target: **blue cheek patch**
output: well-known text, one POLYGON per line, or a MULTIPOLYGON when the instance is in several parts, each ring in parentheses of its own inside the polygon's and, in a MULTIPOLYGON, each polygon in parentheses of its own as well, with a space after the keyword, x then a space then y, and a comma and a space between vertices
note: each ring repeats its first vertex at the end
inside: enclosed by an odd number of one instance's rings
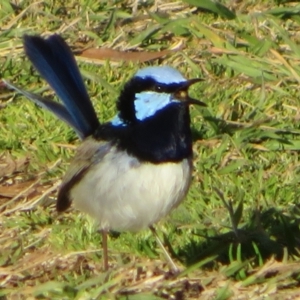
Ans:
POLYGON ((171 95, 170 94, 153 92, 154 91, 147 91, 149 92, 136 93, 136 98, 134 102, 134 105, 136 113, 136 118, 139 120, 144 120, 144 119, 154 115, 158 110, 160 110, 172 102, 180 102, 177 100, 173 99, 171 95))
MULTIPOLYGON (((158 111, 162 109, 168 105, 168 104, 176 102, 180 102, 179 100, 173 99, 171 95, 166 93, 159 93, 151 91, 143 92, 135 94, 134 106, 136 118, 141 121, 145 119, 154 115, 158 111)), ((119 117, 119 113, 109 122, 114 126, 126 126, 126 123, 119 117)))

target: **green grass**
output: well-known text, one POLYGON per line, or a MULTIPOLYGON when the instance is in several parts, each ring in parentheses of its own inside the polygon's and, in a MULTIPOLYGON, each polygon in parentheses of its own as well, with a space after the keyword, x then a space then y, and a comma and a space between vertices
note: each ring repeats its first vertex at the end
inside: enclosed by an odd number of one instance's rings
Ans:
POLYGON ((299 267, 300 208, 298 203, 300 175, 299 151, 300 147, 299 109, 300 89, 300 29, 299 4, 286 1, 243 1, 238 4, 231 1, 221 2, 237 15, 207 1, 159 2, 157 13, 153 1, 141 2, 134 17, 128 1, 101 2, 84 0, 70 1, 65 5, 51 0, 32 4, 27 0, 12 6, 8 0, 3 0, 0 5, 0 77, 9 80, 27 90, 52 97, 54 93, 33 69, 22 49, 22 35, 32 33, 47 35, 56 32, 61 34, 76 53, 87 47, 107 47, 122 51, 148 52, 175 49, 171 54, 149 62, 95 60, 77 55, 78 62, 101 122, 109 120, 116 113, 114 103, 124 83, 140 68, 146 65, 168 64, 180 69, 188 78, 201 77, 205 80, 194 87, 191 94, 209 104, 207 109, 191 108, 194 138, 194 166, 193 183, 187 198, 178 209, 158 224, 159 233, 183 272, 175 278, 170 275, 163 256, 150 231, 136 233, 111 233, 109 239, 109 252, 112 269, 106 273, 102 271, 101 237, 91 219, 75 210, 58 216, 54 207, 57 188, 79 142, 74 132, 51 114, 36 107, 26 99, 0 85, 0 298, 9 299, 141 299, 199 299, 249 299, 296 299, 299 295, 300 274, 299 267), (207 5, 196 9, 194 5, 207 5))

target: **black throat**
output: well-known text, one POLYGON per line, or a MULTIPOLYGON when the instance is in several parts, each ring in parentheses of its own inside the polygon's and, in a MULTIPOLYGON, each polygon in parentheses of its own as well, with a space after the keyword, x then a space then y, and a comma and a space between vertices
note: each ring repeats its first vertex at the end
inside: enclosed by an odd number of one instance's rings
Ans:
POLYGON ((130 155, 134 156, 141 160, 153 163, 172 162, 178 162, 184 159, 192 156, 192 142, 190 126, 190 118, 188 106, 182 103, 173 103, 155 113, 156 114, 141 121, 138 120, 125 126, 114 126, 110 123, 102 124, 95 133, 94 136, 97 139, 111 141, 121 150, 127 151, 130 155))

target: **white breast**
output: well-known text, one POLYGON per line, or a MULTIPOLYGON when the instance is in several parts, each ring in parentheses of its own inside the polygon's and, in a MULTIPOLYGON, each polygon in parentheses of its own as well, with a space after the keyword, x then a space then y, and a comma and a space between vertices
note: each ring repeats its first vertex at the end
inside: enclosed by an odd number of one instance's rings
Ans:
POLYGON ((70 190, 70 195, 76 207, 94 217, 99 223, 101 229, 109 229, 121 231, 125 230, 136 231, 151 225, 159 220, 167 214, 182 201, 188 190, 191 179, 191 159, 186 159, 178 163, 166 163, 162 164, 140 163, 137 159, 130 156, 125 152, 117 152, 113 146, 110 151, 98 162, 92 165, 81 180, 70 190))

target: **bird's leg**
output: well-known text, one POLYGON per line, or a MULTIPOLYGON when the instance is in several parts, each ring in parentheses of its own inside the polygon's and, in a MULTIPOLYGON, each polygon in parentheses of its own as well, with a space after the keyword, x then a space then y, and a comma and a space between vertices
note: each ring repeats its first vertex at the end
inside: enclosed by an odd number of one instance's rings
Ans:
POLYGON ((162 249, 166 258, 171 269, 174 273, 179 273, 180 271, 179 269, 174 262, 168 252, 164 246, 157 233, 154 227, 151 225, 149 227, 151 231, 154 235, 158 243, 162 249))
POLYGON ((109 266, 108 265, 108 253, 107 236, 107 230, 103 229, 101 230, 102 236, 102 241, 103 257, 103 267, 105 271, 107 271, 109 266))

